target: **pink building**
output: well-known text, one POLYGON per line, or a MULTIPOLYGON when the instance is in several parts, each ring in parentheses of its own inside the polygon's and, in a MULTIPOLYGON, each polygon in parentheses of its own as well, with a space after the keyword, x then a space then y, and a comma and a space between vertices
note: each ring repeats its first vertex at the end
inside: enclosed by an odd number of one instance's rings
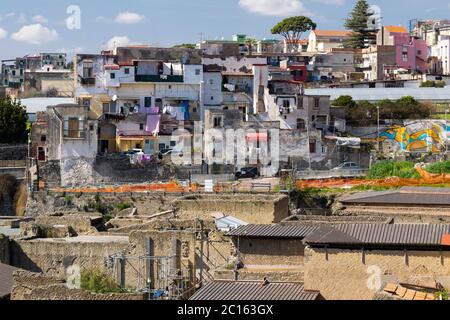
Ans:
POLYGON ((405 28, 396 26, 384 26, 377 36, 377 44, 380 45, 395 46, 396 56, 396 66, 394 67, 405 69, 413 72, 426 73, 430 67, 428 61, 430 54, 430 49, 425 40, 419 39, 411 36, 405 28))

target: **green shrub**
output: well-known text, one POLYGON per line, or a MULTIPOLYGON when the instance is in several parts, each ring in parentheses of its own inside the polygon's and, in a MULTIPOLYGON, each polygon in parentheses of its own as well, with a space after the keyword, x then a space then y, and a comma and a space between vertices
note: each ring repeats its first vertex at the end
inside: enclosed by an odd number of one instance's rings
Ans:
POLYGON ((124 291, 119 285, 115 283, 114 279, 109 275, 99 270, 93 269, 92 270, 88 270, 81 273, 81 289, 96 293, 120 293, 124 291))
POLYGON ((73 197, 71 196, 66 195, 64 198, 65 205, 68 206, 72 205, 73 203, 73 197))
POLYGON ((448 291, 444 289, 444 290, 437 292, 436 292, 435 297, 438 301, 439 300, 442 298, 442 300, 449 300, 449 293, 448 291))
POLYGON ((445 161, 443 162, 438 162, 427 165, 425 168, 426 171, 432 174, 443 174, 450 173, 450 161, 445 161))
POLYGON ((386 160, 375 163, 369 171, 367 178, 370 179, 382 179, 390 177, 409 178, 420 178, 420 176, 416 169, 414 168, 415 164, 414 162, 406 161, 391 161, 386 160))
POLYGON ((132 205, 128 203, 120 203, 116 205, 116 209, 119 211, 121 211, 132 207, 132 205))
POLYGON ((433 87, 437 88, 441 88, 445 87, 446 83, 443 81, 436 81, 428 80, 430 81, 426 81, 421 84, 420 87, 424 87, 424 88, 428 87, 429 88, 433 87))

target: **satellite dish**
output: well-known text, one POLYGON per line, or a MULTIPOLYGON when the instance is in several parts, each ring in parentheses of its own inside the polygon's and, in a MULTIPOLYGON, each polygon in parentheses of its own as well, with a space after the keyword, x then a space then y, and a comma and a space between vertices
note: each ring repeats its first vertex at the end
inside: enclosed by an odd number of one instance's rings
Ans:
POLYGON ((117 101, 118 98, 117 95, 113 95, 112 100, 113 102, 117 101))

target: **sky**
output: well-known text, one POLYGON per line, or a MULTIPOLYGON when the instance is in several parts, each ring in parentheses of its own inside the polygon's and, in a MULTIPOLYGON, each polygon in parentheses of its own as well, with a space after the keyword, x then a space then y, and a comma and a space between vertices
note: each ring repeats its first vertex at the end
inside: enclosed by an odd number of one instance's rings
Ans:
MULTIPOLYGON (((43 52, 65 52, 71 55, 75 53, 96 53, 103 49, 116 45, 137 44, 146 44, 154 46, 170 46, 182 43, 197 43, 202 39, 231 39, 233 34, 245 34, 260 39, 273 37, 269 30, 279 21, 286 17, 294 15, 307 15, 317 23, 319 29, 342 29, 343 21, 357 0, 126 0, 44 0, 22 1, 0 0, 0 59, 6 59, 43 52)), ((408 26, 409 19, 450 18, 450 0, 369 0, 369 4, 380 6, 383 25, 401 25, 408 26)))

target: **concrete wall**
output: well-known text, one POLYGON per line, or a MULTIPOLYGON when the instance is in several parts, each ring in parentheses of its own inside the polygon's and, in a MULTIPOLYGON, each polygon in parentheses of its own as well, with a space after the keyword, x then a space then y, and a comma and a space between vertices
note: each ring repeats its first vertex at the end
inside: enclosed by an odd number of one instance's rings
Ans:
POLYGON ((303 264, 304 246, 301 239, 273 239, 251 238, 244 238, 240 237, 239 244, 235 238, 234 242, 235 246, 239 249, 240 255, 245 266, 252 265, 259 265, 266 266, 270 265, 277 266, 290 266, 301 265, 303 264))
POLYGON ((179 208, 179 214, 181 218, 194 218, 197 214, 200 218, 211 219, 211 214, 219 212, 234 216, 249 223, 260 224, 270 224, 279 222, 288 217, 289 213, 288 209, 289 199, 287 196, 272 195, 201 195, 197 196, 186 196, 175 201, 175 205, 179 208))
POLYGON ((306 290, 320 290, 322 296, 328 300, 371 300, 373 295, 387 283, 398 282, 428 286, 433 286, 435 280, 447 288, 450 288, 450 251, 407 251, 407 258, 405 258, 405 252, 392 250, 386 251, 377 250, 367 251, 363 255, 361 250, 324 249, 308 248, 305 251, 305 277, 304 281, 306 290), (376 276, 379 270, 379 277, 376 276))

